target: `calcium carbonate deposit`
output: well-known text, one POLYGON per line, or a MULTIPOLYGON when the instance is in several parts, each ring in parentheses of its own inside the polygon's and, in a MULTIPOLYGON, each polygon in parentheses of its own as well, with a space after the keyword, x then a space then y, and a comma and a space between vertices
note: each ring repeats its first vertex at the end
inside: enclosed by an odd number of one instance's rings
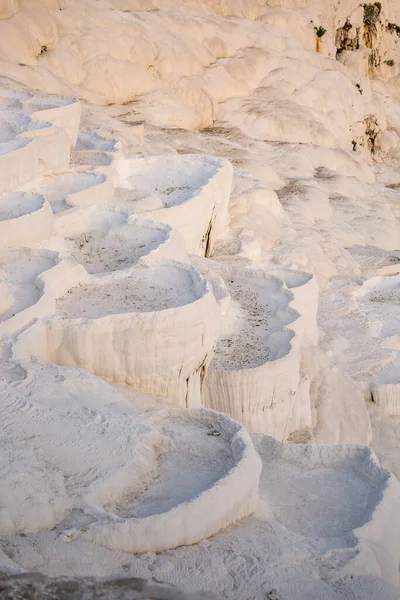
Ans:
POLYGON ((355 0, 0 0, 0 597, 29 599, 34 594, 98 594, 117 597, 214 598, 233 600, 399 600, 400 528, 400 187, 400 1, 361 3, 355 0))

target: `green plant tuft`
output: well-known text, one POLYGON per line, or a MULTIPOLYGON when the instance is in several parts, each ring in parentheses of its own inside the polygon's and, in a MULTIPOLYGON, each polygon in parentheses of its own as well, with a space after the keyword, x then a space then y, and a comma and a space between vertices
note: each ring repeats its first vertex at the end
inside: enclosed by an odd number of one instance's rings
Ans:
POLYGON ((322 26, 318 26, 320 27, 314 27, 314 29, 316 33, 317 37, 322 38, 325 33, 326 33, 326 29, 322 26))

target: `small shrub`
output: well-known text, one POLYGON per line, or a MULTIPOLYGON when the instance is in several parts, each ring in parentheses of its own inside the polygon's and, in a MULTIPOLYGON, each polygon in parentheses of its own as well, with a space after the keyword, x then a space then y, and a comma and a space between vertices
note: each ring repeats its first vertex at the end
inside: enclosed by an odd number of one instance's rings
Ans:
POLYGON ((392 59, 388 60, 383 62, 388 66, 393 67, 395 63, 396 62, 392 59))
POLYGON ((363 4, 364 11, 363 20, 365 24, 370 25, 374 24, 378 18, 381 12, 382 6, 380 2, 376 2, 373 4, 363 4))
POLYGON ((360 84, 357 83, 356 86, 358 90, 360 93, 361 94, 363 94, 363 91, 360 85, 360 84))
POLYGON ((317 37, 322 38, 325 33, 326 33, 326 29, 322 26, 318 26, 320 27, 314 27, 314 29, 316 33, 317 37))

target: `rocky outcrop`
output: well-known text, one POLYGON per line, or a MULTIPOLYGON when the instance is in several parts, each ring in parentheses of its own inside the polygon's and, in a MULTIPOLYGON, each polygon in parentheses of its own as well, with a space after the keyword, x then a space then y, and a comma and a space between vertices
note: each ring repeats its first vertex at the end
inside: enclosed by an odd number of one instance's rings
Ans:
POLYGON ((390 22, 392 16, 391 7, 379 2, 363 4, 353 10, 351 16, 346 17, 345 23, 336 29, 335 42, 337 50, 336 56, 340 62, 349 66, 363 76, 367 76, 371 79, 377 78, 390 79, 398 74, 397 64, 399 57, 396 37, 400 28, 396 23, 390 22), (356 52, 357 58, 348 56, 350 52, 356 52), (366 57, 367 63, 363 62, 366 57))

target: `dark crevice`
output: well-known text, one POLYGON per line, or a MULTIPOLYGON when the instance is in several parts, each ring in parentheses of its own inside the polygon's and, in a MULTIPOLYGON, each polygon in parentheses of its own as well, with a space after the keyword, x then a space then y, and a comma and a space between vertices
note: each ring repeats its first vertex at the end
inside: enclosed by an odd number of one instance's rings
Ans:
POLYGON ((211 252, 211 242, 210 238, 211 234, 214 213, 213 213, 210 219, 210 221, 207 229, 202 239, 203 247, 205 247, 205 257, 209 256, 211 252))
POLYGON ((387 31, 393 34, 397 34, 398 37, 400 37, 400 26, 396 24, 392 23, 388 23, 387 26, 387 31))
POLYGON ((189 377, 185 379, 186 390, 185 405, 186 408, 189 408, 189 383, 190 377, 189 377))

